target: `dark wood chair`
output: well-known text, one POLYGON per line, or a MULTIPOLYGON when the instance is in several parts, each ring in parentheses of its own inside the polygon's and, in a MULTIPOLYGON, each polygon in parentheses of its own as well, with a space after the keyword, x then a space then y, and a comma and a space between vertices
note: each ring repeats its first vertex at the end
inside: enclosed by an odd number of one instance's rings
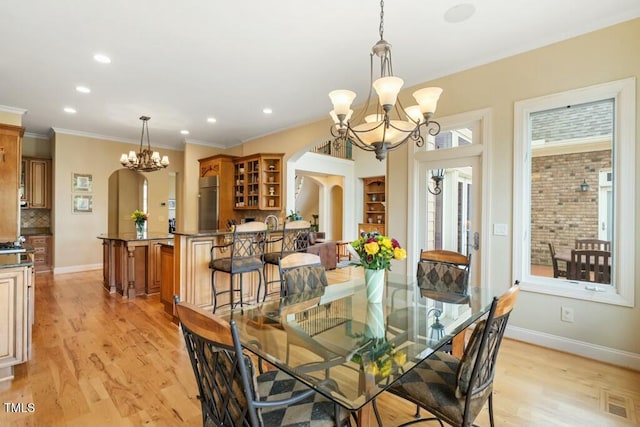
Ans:
POLYGON ((567 278, 573 280, 609 284, 611 283, 611 252, 600 250, 591 250, 587 249, 583 250, 573 249, 571 252, 571 261, 568 270, 567 278))
MULTIPOLYGON (((443 427, 443 421, 452 426, 461 427, 470 427, 488 400, 489 408, 490 426, 494 426, 492 391, 497 356, 509 316, 515 304, 520 287, 516 284, 499 298, 494 299, 487 318, 477 323, 463 356, 459 359, 446 352, 437 351, 432 355, 394 383, 387 391, 422 407, 433 415, 433 418, 422 418, 403 424, 403 426, 415 423, 436 420, 443 427)), ((374 399, 374 410, 379 419, 377 406, 374 399)))
POLYGON ((548 243, 550 252, 553 269, 554 278, 565 277, 566 279, 567 275, 567 264, 565 260, 565 264, 565 269, 563 270, 562 271, 559 267, 558 259, 556 256, 556 252, 553 243, 550 242, 548 243))
POLYGON ((575 249, 585 249, 606 251, 610 251, 611 249, 610 247, 611 243, 610 241, 595 239, 575 239, 575 249))
MULTIPOLYGON (((176 301, 176 308, 198 387, 198 398, 201 402, 203 426, 223 425, 252 427, 261 426, 300 425, 344 425, 349 423, 349 413, 297 380, 280 370, 269 371, 262 374, 257 374, 252 358, 243 353, 235 320, 228 323, 215 315, 205 311, 194 305, 176 301)), ((328 379, 325 386, 331 389, 332 383, 328 379)))

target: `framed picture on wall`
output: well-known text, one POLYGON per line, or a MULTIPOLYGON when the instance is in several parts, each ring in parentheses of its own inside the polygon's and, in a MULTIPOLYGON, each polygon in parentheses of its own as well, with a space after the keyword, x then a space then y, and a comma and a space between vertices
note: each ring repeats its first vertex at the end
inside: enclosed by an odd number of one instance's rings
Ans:
POLYGON ((73 173, 72 188, 73 192, 88 192, 86 193, 92 192, 92 174, 87 174, 73 173))
POLYGON ((73 195, 73 203, 72 212, 76 214, 79 213, 92 213, 92 209, 93 197, 92 195, 73 195))
POLYGON ((175 199, 169 199, 168 202, 168 209, 175 209, 176 207, 176 203, 175 199))

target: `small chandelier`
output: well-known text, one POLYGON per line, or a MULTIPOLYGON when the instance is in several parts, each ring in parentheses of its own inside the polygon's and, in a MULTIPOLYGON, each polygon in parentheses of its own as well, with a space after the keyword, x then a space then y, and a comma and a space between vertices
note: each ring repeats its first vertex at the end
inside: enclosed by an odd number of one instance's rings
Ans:
POLYGON ((121 154, 120 163, 125 167, 134 171, 151 172, 166 168, 169 164, 169 159, 167 155, 160 157, 159 152, 151 150, 149 138, 148 124, 149 116, 141 116, 140 119, 143 123, 139 152, 130 151, 129 154, 121 154), (146 129, 147 141, 147 147, 143 149, 143 144, 146 129))
POLYGON ((350 107, 357 94, 348 90, 335 90, 329 93, 334 109, 329 113, 334 122, 331 128, 334 147, 339 149, 342 144, 348 141, 365 151, 374 151, 378 160, 383 160, 388 152, 396 149, 407 141, 413 140, 419 148, 424 145, 424 138, 421 133, 423 125, 430 135, 435 136, 440 132, 440 124, 430 119, 436 110, 438 100, 442 92, 442 88, 434 87, 424 88, 412 93, 418 104, 404 108, 397 97, 404 82, 401 78, 394 76, 391 58, 391 44, 383 39, 384 24, 384 0, 380 1, 381 6, 379 31, 380 39, 373 47, 370 55, 371 67, 371 83, 378 97, 378 105, 374 114, 366 115, 369 108, 372 96, 371 88, 365 105, 357 121, 351 119, 353 112, 350 107), (380 78, 373 80, 374 54, 380 58, 380 78))

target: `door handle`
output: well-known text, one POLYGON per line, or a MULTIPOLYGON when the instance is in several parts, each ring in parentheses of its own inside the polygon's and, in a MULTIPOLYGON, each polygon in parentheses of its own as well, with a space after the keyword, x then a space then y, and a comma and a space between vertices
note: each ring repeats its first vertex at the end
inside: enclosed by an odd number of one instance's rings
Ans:
POLYGON ((478 232, 474 232, 473 237, 473 249, 477 251, 478 249, 479 251, 479 234, 478 232))

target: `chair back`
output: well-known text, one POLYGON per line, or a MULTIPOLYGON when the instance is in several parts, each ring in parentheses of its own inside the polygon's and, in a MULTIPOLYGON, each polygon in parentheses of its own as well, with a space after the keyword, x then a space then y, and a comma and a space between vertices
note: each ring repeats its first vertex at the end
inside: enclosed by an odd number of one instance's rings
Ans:
POLYGON ((309 247, 310 241, 311 226, 310 222, 303 220, 296 220, 289 222, 285 222, 283 229, 283 235, 281 249, 281 256, 292 253, 306 250, 309 247))
POLYGON ((255 377, 255 369, 251 358, 238 351, 235 345, 231 325, 215 315, 205 311, 192 304, 176 301, 176 308, 197 383, 203 418, 203 425, 217 425, 252 426, 261 423, 259 412, 248 410, 250 403, 246 396, 256 396, 255 381, 244 381, 237 354, 242 354, 241 360, 249 377, 255 377), (248 385, 246 393, 242 390, 248 385))
POLYGON ((320 256, 308 253, 293 253, 286 256, 279 261, 280 272, 284 285, 285 295, 288 296, 295 294, 311 292, 325 288, 328 284, 325 268, 322 266, 320 256))
POLYGON ((595 250, 581 250, 573 249, 571 252, 571 260, 568 273, 568 279, 599 283, 611 284, 611 254, 609 251, 595 250))
POLYGON ((472 410, 472 399, 478 399, 483 403, 492 391, 492 386, 495 373, 495 368, 498 352, 507 324, 509 317, 519 294, 519 286, 517 282, 499 298, 494 298, 487 318, 477 323, 461 360, 457 374, 457 382, 456 397, 465 398, 465 407, 463 425, 469 425, 474 420, 469 420, 472 410))
POLYGON ((263 258, 264 255, 267 229, 267 224, 255 221, 236 225, 234 229, 231 245, 231 265, 238 264, 233 261, 239 261, 246 258, 263 258))
POLYGON ((554 278, 562 277, 566 277, 568 272, 564 270, 560 270, 556 256, 555 248, 554 247, 553 243, 549 242, 548 244, 553 268, 554 278))
POLYGON ((595 239, 575 239, 575 249, 585 249, 606 251, 610 251, 610 241, 595 239))
POLYGON ((418 264, 417 273, 417 279, 420 289, 426 291, 431 291, 438 294, 450 294, 467 295, 471 259, 471 255, 467 256, 456 252, 445 250, 422 250, 418 264))

